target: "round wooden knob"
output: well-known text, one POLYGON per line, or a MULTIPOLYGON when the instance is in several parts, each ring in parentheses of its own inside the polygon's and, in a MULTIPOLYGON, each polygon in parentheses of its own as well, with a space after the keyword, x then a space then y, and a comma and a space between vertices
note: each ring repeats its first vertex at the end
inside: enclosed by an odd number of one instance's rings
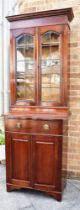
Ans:
POLYGON ((16 128, 21 128, 22 126, 22 124, 20 123, 16 123, 16 128))
POLYGON ((48 124, 44 124, 43 127, 44 130, 49 130, 49 125, 48 124))

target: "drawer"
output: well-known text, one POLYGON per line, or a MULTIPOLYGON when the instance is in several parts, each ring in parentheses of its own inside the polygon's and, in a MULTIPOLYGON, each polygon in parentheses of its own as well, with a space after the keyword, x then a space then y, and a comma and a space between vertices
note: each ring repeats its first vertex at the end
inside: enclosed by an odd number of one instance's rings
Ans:
POLYGON ((6 129, 7 131, 16 132, 22 132, 31 133, 35 134, 33 133, 51 134, 55 134, 57 135, 62 134, 62 124, 61 120, 53 120, 55 121, 51 120, 52 121, 48 120, 39 120, 23 119, 8 119, 6 123, 6 129))

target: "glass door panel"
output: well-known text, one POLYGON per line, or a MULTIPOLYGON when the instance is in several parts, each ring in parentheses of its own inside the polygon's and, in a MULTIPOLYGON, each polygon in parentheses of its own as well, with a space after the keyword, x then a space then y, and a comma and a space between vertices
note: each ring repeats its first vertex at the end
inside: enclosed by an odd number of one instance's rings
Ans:
POLYGON ((42 87, 42 101, 48 101, 52 102, 56 100, 55 99, 59 100, 60 96, 59 97, 60 93, 60 92, 59 88, 47 87, 42 87))
POLYGON ((60 34, 57 32, 51 31, 49 31, 41 35, 41 61, 40 59, 41 67, 41 101, 44 102, 60 102, 61 94, 60 96, 61 90, 61 64, 60 59, 61 55, 60 50, 61 46, 60 45, 60 34))
POLYGON ((27 100, 34 101, 35 86, 34 81, 35 83, 34 65, 35 64, 34 61, 34 36, 30 34, 23 34, 16 38, 16 49, 17 59, 16 63, 17 67, 17 98, 19 100, 27 100))
POLYGON ((21 78, 21 80, 18 76, 17 78, 17 98, 22 99, 26 98, 25 97, 25 86, 24 79, 21 78))
POLYGON ((32 74, 26 74, 25 79, 26 92, 26 96, 27 100, 33 100, 34 90, 34 75, 32 74))

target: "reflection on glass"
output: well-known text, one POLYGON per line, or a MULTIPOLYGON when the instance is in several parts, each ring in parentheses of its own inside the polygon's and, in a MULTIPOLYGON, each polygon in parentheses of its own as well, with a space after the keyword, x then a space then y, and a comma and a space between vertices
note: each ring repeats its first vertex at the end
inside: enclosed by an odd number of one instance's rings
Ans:
POLYGON ((17 98, 20 99, 24 99, 25 97, 25 84, 23 79, 17 79, 17 98))
POLYGON ((41 100, 44 101, 60 101, 60 85, 61 81, 60 74, 61 74, 60 72, 61 68, 60 63, 60 34, 53 31, 49 31, 41 35, 41 88, 42 86, 41 95, 41 100), (56 90, 56 94, 55 92, 56 90), (48 93, 45 93, 46 92, 48 93))
POLYGON ((31 60, 27 60, 25 63, 25 66, 26 74, 30 69, 33 74, 34 68, 34 64, 33 60, 29 61, 31 60))
POLYGON ((34 100, 34 76, 33 78, 34 70, 34 37, 30 34, 24 34, 16 38, 16 46, 17 62, 16 60, 17 68, 17 98, 20 99, 34 100), (33 87, 31 87, 31 84, 33 84, 33 87), (24 83, 23 81, 24 78, 24 83))
POLYGON ((25 54, 24 47, 18 47, 17 50, 17 61, 24 61, 25 59, 25 54))
POLYGON ((33 59, 33 55, 34 57, 33 52, 33 46, 31 47, 32 46, 28 46, 26 47, 25 48, 25 59, 29 60, 30 61, 34 60, 33 59))
POLYGON ((42 97, 42 101, 51 101, 49 102, 55 101, 59 101, 60 97, 60 88, 46 87, 42 87, 41 93, 42 97))
POLYGON ((30 85, 27 84, 26 87, 26 98, 29 100, 33 100, 34 92, 34 87, 30 85))
POLYGON ((25 63, 21 61, 20 61, 18 62, 17 63, 17 72, 21 72, 19 73, 24 72, 25 72, 25 63))
POLYGON ((25 34, 24 37, 24 44, 26 45, 30 44, 28 45, 32 44, 33 46, 33 36, 31 35, 25 34))
POLYGON ((60 75, 58 74, 53 74, 51 78, 51 84, 55 85, 53 86, 58 86, 59 88, 60 84, 60 75))
POLYGON ((26 76, 25 79, 26 84, 33 84, 34 86, 34 79, 33 75, 28 75, 30 76, 26 76))
POLYGON ((21 35, 17 37, 16 42, 16 46, 24 45, 24 35, 21 35))
POLYGON ((42 38, 42 44, 47 44, 52 43, 50 44, 54 43, 53 44, 57 43, 59 35, 59 33, 57 32, 51 31, 49 31, 43 34, 42 35, 41 40, 42 38))
POLYGON ((48 75, 42 75, 42 87, 45 83, 47 86, 47 84, 54 87, 55 86, 59 87, 60 85, 60 75, 58 74, 52 74, 50 78, 50 74, 48 75))
POLYGON ((16 44, 19 46, 25 45, 24 46, 28 44, 33 44, 34 40, 33 42, 33 36, 29 34, 25 34, 18 36, 16 40, 16 44))

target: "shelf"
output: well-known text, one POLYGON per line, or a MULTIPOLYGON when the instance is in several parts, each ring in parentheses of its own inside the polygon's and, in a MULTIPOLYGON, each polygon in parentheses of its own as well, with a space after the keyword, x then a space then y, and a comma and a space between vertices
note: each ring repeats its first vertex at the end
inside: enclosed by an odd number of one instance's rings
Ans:
POLYGON ((32 44, 26 44, 18 45, 17 44, 16 49, 20 48, 24 48, 25 50, 25 47, 29 47, 34 48, 34 43, 32 44))
POLYGON ((26 59, 22 60, 17 60, 17 62, 26 62, 32 65, 34 64, 34 62, 35 61, 31 60, 33 61, 26 59), (32 62, 33 62, 32 64, 31 62, 32 62))
POLYGON ((52 66, 48 66, 50 67, 42 67, 41 70, 41 74, 60 74, 61 73, 61 69, 58 65, 58 67, 54 66, 56 67, 52 66))
MULTIPOLYGON (((41 42, 41 46, 45 47, 54 46, 52 47, 59 46, 60 43, 58 42, 53 42, 55 43, 50 43, 42 44, 41 42)), ((34 43, 32 44, 26 44, 18 45, 17 44, 16 49, 20 48, 24 48, 25 50, 25 47, 29 47, 34 48, 34 43)))
POLYGON ((27 76, 32 77, 30 76, 34 77, 34 74, 28 74, 24 73, 24 75, 20 74, 22 75, 19 74, 21 73, 17 74, 17 76, 24 76, 25 78, 25 76, 29 77, 27 76))
MULTIPOLYGON (((34 83, 29 83, 24 81, 24 85, 27 85, 25 86, 30 85, 28 86, 34 88, 34 83)), ((17 81, 17 83, 21 84, 21 82, 17 81)), ((22 82, 23 84, 23 81, 22 82)))
POLYGON ((41 44, 42 47, 59 47, 60 43, 48 43, 46 44, 41 44))
MULTIPOLYGON (((20 71, 22 70, 18 71, 20 70, 15 71, 17 72, 17 74, 27 74, 25 75, 29 74, 27 72, 25 73, 25 71, 20 71), (24 73, 22 73, 22 72, 23 72, 24 73)), ((34 69, 28 69, 28 67, 26 71, 28 71, 29 73, 29 70, 31 75, 35 74, 34 73, 34 69), (31 72, 32 72, 32 73, 31 74, 31 72)))
POLYGON ((43 87, 42 85, 42 89, 44 88, 48 88, 51 89, 49 88, 57 89, 55 88, 60 89, 60 86, 47 86, 43 87))
POLYGON ((59 60, 60 62, 60 58, 47 58, 45 59, 41 59, 41 61, 48 61, 59 60))

